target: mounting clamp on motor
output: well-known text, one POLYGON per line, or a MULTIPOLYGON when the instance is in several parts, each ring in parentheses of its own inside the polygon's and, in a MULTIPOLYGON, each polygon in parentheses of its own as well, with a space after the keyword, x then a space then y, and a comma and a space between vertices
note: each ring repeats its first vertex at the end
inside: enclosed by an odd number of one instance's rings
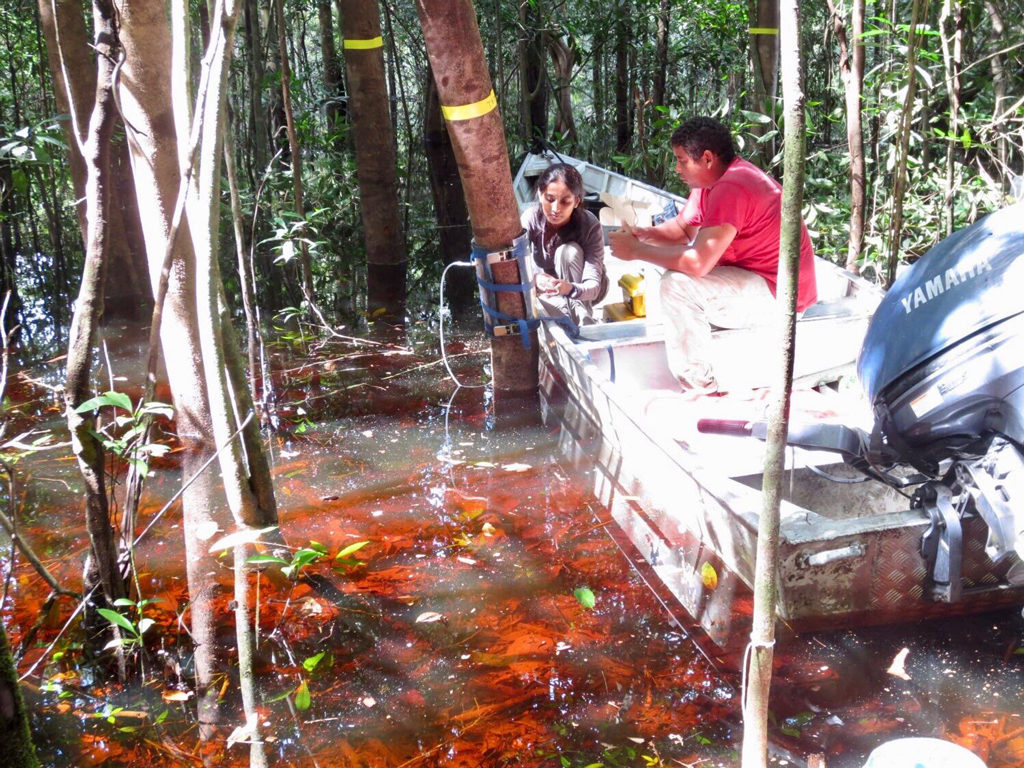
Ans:
POLYGON ((920 487, 915 493, 911 503, 911 507, 924 509, 930 516, 930 526, 921 539, 921 552, 929 566, 929 576, 932 583, 931 594, 934 599, 948 603, 958 602, 962 595, 962 558, 963 550, 962 529, 959 512, 953 504, 953 495, 949 486, 938 482, 929 482, 920 487))

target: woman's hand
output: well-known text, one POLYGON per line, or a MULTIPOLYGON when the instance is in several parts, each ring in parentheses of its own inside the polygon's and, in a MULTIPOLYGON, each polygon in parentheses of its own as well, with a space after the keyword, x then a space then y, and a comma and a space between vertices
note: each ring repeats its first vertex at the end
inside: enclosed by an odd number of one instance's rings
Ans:
POLYGON ((573 286, 571 282, 560 279, 546 273, 538 273, 535 282, 537 290, 542 294, 548 296, 555 296, 553 295, 565 296, 571 293, 573 286))

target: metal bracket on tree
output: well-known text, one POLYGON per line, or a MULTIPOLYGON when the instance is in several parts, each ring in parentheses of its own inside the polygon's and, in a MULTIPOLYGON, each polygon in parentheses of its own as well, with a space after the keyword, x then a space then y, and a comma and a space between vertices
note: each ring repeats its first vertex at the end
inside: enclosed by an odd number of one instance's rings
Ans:
POLYGON ((528 239, 524 230, 513 242, 511 247, 493 251, 481 247, 474 242, 471 253, 471 260, 475 267, 486 332, 493 337, 520 335, 524 349, 530 349, 530 331, 536 329, 541 322, 555 322, 564 327, 571 336, 578 336, 578 327, 567 318, 539 317, 534 312, 533 288, 526 259, 528 239), (504 292, 523 294, 523 317, 518 317, 499 310, 496 295, 504 292), (497 282, 494 273, 497 268, 506 282, 497 282))

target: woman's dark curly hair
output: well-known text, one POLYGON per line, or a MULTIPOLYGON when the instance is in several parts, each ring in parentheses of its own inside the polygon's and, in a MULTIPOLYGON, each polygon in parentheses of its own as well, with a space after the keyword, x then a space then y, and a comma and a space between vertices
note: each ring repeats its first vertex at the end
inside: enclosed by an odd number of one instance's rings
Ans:
POLYGON ((563 163, 556 163, 551 165, 541 174, 536 183, 535 187, 538 195, 543 194, 549 184, 555 181, 560 181, 567 187, 571 194, 578 198, 584 198, 584 185, 580 174, 573 166, 563 163))

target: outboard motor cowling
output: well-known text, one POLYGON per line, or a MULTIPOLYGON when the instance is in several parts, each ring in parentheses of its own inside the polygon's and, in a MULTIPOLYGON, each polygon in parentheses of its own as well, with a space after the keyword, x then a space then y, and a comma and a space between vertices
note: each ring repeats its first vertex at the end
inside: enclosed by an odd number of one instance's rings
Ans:
POLYGON ((993 213, 936 245, 901 275, 890 288, 870 323, 858 363, 858 374, 875 415, 869 450, 869 465, 910 464, 930 479, 915 493, 915 503, 931 515, 932 527, 921 546, 932 566, 935 597, 950 601, 959 600, 960 518, 963 513, 980 514, 990 530, 987 552, 995 563, 1015 552, 1024 557, 1024 310, 1024 204, 993 213))
POLYGON ((1024 440, 1021 419, 1024 378, 1024 204, 993 213, 936 245, 898 278, 882 300, 868 328, 857 368, 864 391, 876 413, 876 430, 880 429, 899 460, 933 466, 947 454, 966 447, 973 439, 1001 432, 1020 444, 1024 440))

